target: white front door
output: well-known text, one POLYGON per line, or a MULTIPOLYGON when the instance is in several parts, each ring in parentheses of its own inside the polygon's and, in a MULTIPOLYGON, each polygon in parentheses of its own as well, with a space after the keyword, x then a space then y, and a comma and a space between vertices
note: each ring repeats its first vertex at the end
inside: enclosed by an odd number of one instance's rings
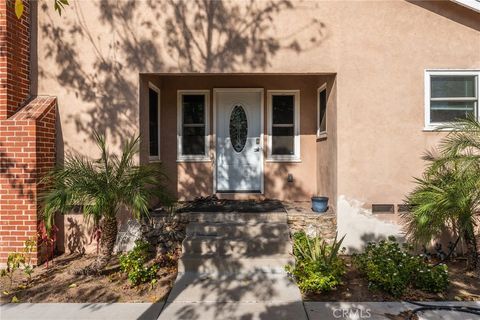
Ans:
POLYGON ((262 131, 263 95, 263 89, 215 89, 216 118, 216 191, 226 193, 242 192, 249 193, 258 193, 262 192, 263 170, 262 131))

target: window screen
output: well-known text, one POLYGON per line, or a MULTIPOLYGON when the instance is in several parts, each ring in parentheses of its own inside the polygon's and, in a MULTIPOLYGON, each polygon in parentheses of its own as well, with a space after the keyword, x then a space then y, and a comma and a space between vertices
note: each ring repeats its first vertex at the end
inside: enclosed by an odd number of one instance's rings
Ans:
POLYGON ((318 113, 319 111, 318 118, 318 131, 319 133, 324 132, 326 132, 326 112, 327 102, 326 89, 324 89, 319 92, 318 100, 319 108, 318 113))
POLYGON ((150 156, 155 157, 159 156, 159 97, 159 93, 149 87, 149 152, 150 156))
POLYGON ((294 155, 295 147, 294 149, 295 123, 294 115, 295 116, 295 95, 272 95, 272 155, 294 155))
POLYGON ((205 110, 206 106, 205 99, 205 95, 186 94, 182 96, 182 155, 205 155, 205 110))
POLYGON ((460 119, 465 118, 471 115, 475 115, 478 101, 478 93, 476 89, 476 76, 440 75, 432 75, 430 79, 430 123, 442 123, 456 121, 460 119))

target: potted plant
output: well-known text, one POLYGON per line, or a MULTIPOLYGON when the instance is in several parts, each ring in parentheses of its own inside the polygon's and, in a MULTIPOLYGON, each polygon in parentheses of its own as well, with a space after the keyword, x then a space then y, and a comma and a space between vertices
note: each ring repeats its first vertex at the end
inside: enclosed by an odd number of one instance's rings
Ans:
POLYGON ((312 209, 314 212, 323 213, 327 211, 328 209, 328 202, 329 198, 324 196, 312 196, 311 200, 312 202, 312 209))

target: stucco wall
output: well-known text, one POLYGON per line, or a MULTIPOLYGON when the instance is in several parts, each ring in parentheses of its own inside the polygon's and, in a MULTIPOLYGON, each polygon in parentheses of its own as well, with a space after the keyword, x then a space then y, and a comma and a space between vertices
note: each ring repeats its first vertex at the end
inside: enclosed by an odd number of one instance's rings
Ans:
MULTIPOLYGON (((256 72, 279 73, 319 73, 336 74, 336 158, 330 155, 329 161, 336 161, 336 194, 352 205, 341 224, 347 228, 365 217, 371 203, 401 203, 404 196, 412 187, 412 177, 420 174, 424 165, 420 158, 423 151, 433 146, 439 140, 439 134, 422 131, 424 122, 423 89, 424 69, 432 68, 480 69, 480 14, 450 2, 368 1, 329 1, 255 2, 251 5, 240 1, 216 2, 205 8, 167 1, 160 4, 144 1, 129 2, 121 0, 112 2, 74 1, 59 18, 52 8, 38 10, 38 35, 35 48, 39 64, 32 67, 34 77, 38 75, 38 93, 58 96, 61 144, 58 149, 62 155, 64 149, 91 153, 91 129, 107 130, 111 142, 117 144, 130 132, 139 131, 139 73, 199 72, 242 73, 256 72), (192 17, 201 12, 197 21, 192 17)), ((361 244, 360 235, 346 240, 353 245, 361 244)), ((382 234, 381 228, 373 227, 375 237, 382 234)), ((318 146, 317 152, 321 158, 323 147, 318 146)), ((373 216, 372 223, 380 219, 373 216)))
MULTIPOLYGON (((325 196, 329 197, 329 205, 335 210, 337 203, 337 121, 336 116, 337 112, 336 95, 336 83, 334 77, 330 77, 327 82, 327 94, 326 125, 327 130, 326 135, 323 134, 317 138, 317 195, 325 196)), ((319 88, 321 85, 319 82, 319 88)))

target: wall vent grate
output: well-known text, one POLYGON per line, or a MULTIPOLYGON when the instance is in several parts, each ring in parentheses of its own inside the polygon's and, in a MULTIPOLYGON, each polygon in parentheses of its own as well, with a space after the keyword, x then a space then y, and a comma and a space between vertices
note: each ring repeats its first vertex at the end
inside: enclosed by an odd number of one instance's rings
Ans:
POLYGON ((393 214, 394 212, 394 205, 392 204, 372 204, 372 213, 378 213, 376 214, 382 213, 386 213, 393 214))

